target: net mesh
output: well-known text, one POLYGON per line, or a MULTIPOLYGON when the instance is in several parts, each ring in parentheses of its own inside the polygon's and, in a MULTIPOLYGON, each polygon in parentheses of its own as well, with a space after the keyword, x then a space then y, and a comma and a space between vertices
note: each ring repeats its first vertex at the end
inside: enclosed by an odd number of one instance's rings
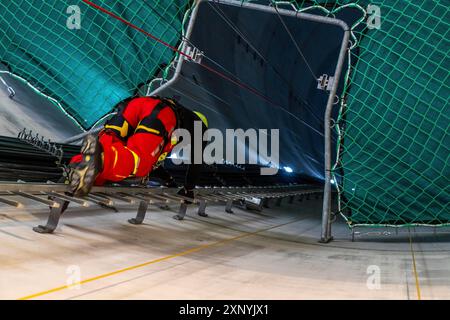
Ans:
MULTIPOLYGON (((367 13, 365 19, 352 26, 352 49, 348 54, 355 62, 347 69, 345 88, 341 98, 340 112, 334 129, 338 133, 337 154, 333 172, 339 194, 339 210, 350 226, 364 225, 375 226, 445 225, 450 222, 449 109, 449 41, 450 1, 418 0, 301 1, 277 1, 277 4, 332 17, 344 7, 354 7, 367 13), (380 9, 379 26, 375 25, 377 13, 376 8, 380 9)), ((0 59, 7 63, 13 73, 31 83, 36 89, 54 99, 85 128, 89 127, 119 101, 133 93, 140 84, 149 82, 162 65, 172 62, 175 54, 169 48, 149 40, 146 36, 80 1, 12 0, 0 3, 0 59), (66 27, 67 7, 77 2, 82 12, 81 29, 72 31, 66 27)), ((114 1, 98 0, 94 2, 173 45, 179 44, 184 15, 192 1, 182 0, 135 1, 131 0, 114 1)), ((267 1, 252 1, 269 5, 272 1, 267 1)))
MULTIPOLYGON (((149 40, 147 36, 100 11, 82 1, 64 0, 43 1, 39 0, 11 0, 0 2, 0 60, 9 67, 11 72, 59 105, 84 128, 89 128, 100 118, 111 110, 115 104, 135 93, 140 84, 150 82, 161 66, 169 63, 173 58, 173 51, 165 46, 149 40), (80 19, 76 20, 78 11, 80 19), (78 21, 80 28, 75 27, 78 21)), ((176 45, 180 40, 179 32, 182 28, 183 18, 188 6, 188 0, 148 0, 142 1, 124 0, 120 1, 106 0, 95 0, 94 3, 140 27, 171 45, 176 45)))
POLYGON ((449 134, 450 112, 449 107, 450 87, 448 71, 450 67, 449 52, 449 42, 450 2, 426 0, 362 1, 295 1, 296 8, 303 9, 313 6, 322 6, 329 16, 344 6, 359 6, 367 12, 365 27, 360 29, 352 28, 358 42, 353 44, 359 50, 350 50, 350 56, 358 61, 349 71, 338 120, 335 129, 339 135, 338 154, 333 172, 339 193, 339 210, 350 226, 375 226, 448 225, 450 221, 450 177, 449 154, 450 139, 449 134), (373 17, 380 16, 379 25, 374 25, 373 17))

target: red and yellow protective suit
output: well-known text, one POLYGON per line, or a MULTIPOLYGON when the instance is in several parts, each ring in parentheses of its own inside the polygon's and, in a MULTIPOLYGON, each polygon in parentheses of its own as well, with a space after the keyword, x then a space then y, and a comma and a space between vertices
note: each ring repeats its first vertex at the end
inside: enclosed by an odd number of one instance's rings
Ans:
MULTIPOLYGON (((113 118, 106 123, 104 129, 99 133, 99 138, 103 151, 103 167, 96 179, 95 185, 101 185, 108 181, 120 181, 130 177, 146 177, 158 162, 164 160, 165 156, 170 153, 174 146, 171 140, 172 133, 177 127, 177 116, 167 100, 151 97, 140 97, 129 100, 122 109, 113 118)), ((81 155, 73 157, 72 162, 81 162, 81 155)))

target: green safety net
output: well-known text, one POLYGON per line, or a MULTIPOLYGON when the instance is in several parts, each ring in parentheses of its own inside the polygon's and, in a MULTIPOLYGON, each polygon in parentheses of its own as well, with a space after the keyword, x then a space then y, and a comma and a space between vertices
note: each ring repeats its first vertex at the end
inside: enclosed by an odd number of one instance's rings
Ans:
MULTIPOLYGON (((450 0, 410 0, 298 1, 277 1, 277 5, 292 6, 299 10, 332 17, 344 7, 354 7, 367 13, 368 25, 365 19, 352 26, 350 58, 354 61, 346 72, 345 89, 341 98, 339 117, 334 129, 338 134, 337 153, 333 173, 339 195, 339 210, 350 226, 364 225, 373 226, 445 225, 450 223, 449 108, 450 87, 449 80, 449 42, 450 0), (373 22, 377 6, 380 10, 380 22, 379 29, 373 22)), ((175 57, 171 50, 80 1, 9 0, 0 3, 0 60, 6 62, 13 73, 32 83, 39 91, 60 102, 63 108, 85 128, 89 127, 119 101, 133 93, 140 84, 149 82, 162 65, 169 63, 175 57), (69 30, 66 25, 67 7, 78 3, 82 14, 81 30, 69 30)), ((131 0, 115 1, 93 0, 97 4, 102 6, 172 45, 178 45, 185 15, 190 1, 178 0, 143 1, 131 0)), ((270 0, 253 2, 269 4, 270 0)))
POLYGON ((344 6, 358 6, 366 11, 367 15, 362 28, 353 27, 351 58, 357 60, 356 64, 348 70, 348 77, 339 115, 335 128, 340 138, 337 146, 338 154, 333 170, 334 178, 339 194, 339 210, 350 226, 383 226, 448 225, 450 221, 450 171, 449 158, 450 138, 449 134, 450 112, 449 104, 450 90, 449 74, 450 66, 449 52, 450 48, 450 1, 420 0, 396 0, 384 1, 363 0, 359 1, 296 1, 297 9, 319 6, 330 16, 344 6), (377 6, 379 10, 379 25, 374 17, 378 15, 377 6))
MULTIPOLYGON (((0 1, 0 61, 7 65, 11 73, 30 84, 34 88, 60 106, 84 128, 89 128, 100 118, 109 112, 115 104, 135 93, 139 86, 152 80, 159 69, 173 59, 174 53, 171 49, 150 39, 145 35, 80 0, 10 0, 0 1), (81 19, 77 20, 79 11, 81 19), (79 21, 80 28, 75 24, 79 21)), ((92 0, 94 4, 100 6, 152 34, 173 46, 178 45, 184 16, 188 7, 189 0, 120 0, 92 0)))

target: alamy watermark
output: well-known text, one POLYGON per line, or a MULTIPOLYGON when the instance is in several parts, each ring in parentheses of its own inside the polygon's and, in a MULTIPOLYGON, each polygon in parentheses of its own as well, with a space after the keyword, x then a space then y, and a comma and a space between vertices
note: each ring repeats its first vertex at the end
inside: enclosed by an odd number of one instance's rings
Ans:
POLYGON ((75 289, 77 290, 81 288, 81 270, 80 266, 76 265, 70 265, 66 270, 66 275, 68 276, 66 280, 66 287, 69 289, 75 289))
POLYGON ((67 8, 66 12, 69 16, 66 21, 66 25, 68 29, 73 30, 77 30, 81 29, 81 10, 79 6, 77 5, 71 5, 67 8))
POLYGON ((366 282, 366 285, 369 290, 380 290, 381 288, 381 270, 379 266, 375 265, 369 265, 366 272, 369 275, 366 282))
POLYGON ((367 27, 370 29, 380 29, 381 27, 381 9, 378 5, 368 5, 367 8, 367 12, 368 16, 367 21, 367 27))
POLYGON ((204 163, 209 164, 229 163, 238 164, 268 164, 268 166, 260 169, 261 175, 274 175, 278 172, 279 166, 279 129, 248 129, 244 131, 243 129, 226 129, 225 134, 220 130, 212 128, 202 132, 202 121, 195 121, 194 126, 194 137, 192 137, 189 131, 185 129, 176 129, 171 137, 175 137, 179 142, 172 151, 172 161, 175 165, 186 164, 200 164, 204 163), (194 159, 191 159, 191 154, 193 154, 194 159))

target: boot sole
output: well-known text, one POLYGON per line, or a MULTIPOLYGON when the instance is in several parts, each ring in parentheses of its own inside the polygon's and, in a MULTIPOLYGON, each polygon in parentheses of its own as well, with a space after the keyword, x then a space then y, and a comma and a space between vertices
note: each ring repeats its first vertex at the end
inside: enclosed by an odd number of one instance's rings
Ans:
POLYGON ((81 152, 83 156, 83 160, 74 168, 72 168, 69 177, 70 182, 69 186, 70 192, 75 196, 83 196, 87 195, 90 191, 93 185, 97 175, 97 171, 95 165, 95 156, 97 152, 98 148, 98 142, 95 137, 90 135, 86 137, 81 148, 81 152))

